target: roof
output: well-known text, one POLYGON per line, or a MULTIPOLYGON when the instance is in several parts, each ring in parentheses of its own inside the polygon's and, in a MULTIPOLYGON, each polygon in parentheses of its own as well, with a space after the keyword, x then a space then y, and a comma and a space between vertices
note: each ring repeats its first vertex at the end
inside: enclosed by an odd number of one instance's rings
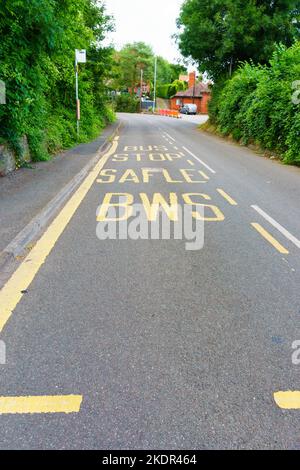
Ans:
POLYGON ((209 88, 209 83, 205 83, 201 82, 195 84, 195 87, 191 87, 187 90, 185 91, 181 91, 176 94, 175 97, 201 97, 202 95, 202 93, 210 93, 211 91, 210 86, 209 88))
POLYGON ((188 82, 189 80, 189 75, 180 75, 179 78, 180 81, 188 82))

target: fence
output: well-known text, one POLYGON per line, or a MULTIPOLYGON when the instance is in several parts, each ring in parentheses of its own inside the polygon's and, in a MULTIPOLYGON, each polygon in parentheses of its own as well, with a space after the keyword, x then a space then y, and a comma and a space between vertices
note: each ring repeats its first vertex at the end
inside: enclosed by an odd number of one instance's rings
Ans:
POLYGON ((177 118, 177 119, 181 117, 179 112, 175 110, 162 109, 158 109, 160 110, 157 110, 157 114, 163 116, 171 117, 173 118, 177 118))

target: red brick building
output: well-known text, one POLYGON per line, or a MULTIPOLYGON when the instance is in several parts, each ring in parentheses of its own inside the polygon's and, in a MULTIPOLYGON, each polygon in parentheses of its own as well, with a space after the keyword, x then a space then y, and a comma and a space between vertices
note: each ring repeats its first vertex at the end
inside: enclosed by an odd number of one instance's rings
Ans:
POLYGON ((189 87, 186 91, 182 91, 178 92, 175 96, 171 98, 171 110, 178 110, 185 104, 197 104, 198 113, 203 114, 208 114, 208 103, 211 98, 211 90, 208 83, 196 82, 196 72, 189 73, 189 87))

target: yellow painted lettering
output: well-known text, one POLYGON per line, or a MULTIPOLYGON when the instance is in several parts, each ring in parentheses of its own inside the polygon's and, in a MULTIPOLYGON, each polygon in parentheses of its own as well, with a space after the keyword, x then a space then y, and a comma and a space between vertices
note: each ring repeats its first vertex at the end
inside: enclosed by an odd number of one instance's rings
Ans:
POLYGON ((128 161, 128 159, 129 155, 127 154, 116 154, 112 159, 112 161, 117 162, 123 162, 128 161))
POLYGON ((120 183, 131 182, 135 183, 139 183, 139 179, 134 170, 128 169, 121 178, 119 182, 120 183))
POLYGON ((177 160, 175 159, 180 159, 183 157, 179 154, 175 153, 167 153, 166 156, 166 158, 170 161, 177 160))
POLYGON ((106 184, 114 182, 116 178, 115 173, 116 175, 117 170, 111 169, 104 169, 106 170, 102 170, 99 175, 101 177, 97 179, 97 183, 106 183, 106 184))
POLYGON ((198 171, 193 169, 189 169, 185 170, 185 169, 180 170, 180 171, 184 177, 187 182, 190 183, 205 183, 208 181, 202 180, 204 179, 200 180, 192 179, 192 177, 195 177, 195 173, 201 173, 198 171))
POLYGON ((165 158, 164 154, 160 153, 150 153, 149 155, 149 159, 152 161, 165 161, 166 158, 165 158))
POLYGON ((163 170, 163 174, 165 178, 168 183, 182 183, 182 181, 173 180, 170 175, 168 171, 164 169, 163 170))
POLYGON ((207 194, 193 193, 189 193, 187 194, 183 194, 182 196, 184 200, 185 203, 189 205, 202 207, 205 209, 203 210, 208 209, 212 211, 214 215, 213 217, 207 217, 197 211, 193 213, 193 217, 197 220, 201 220, 209 222, 215 221, 219 222, 225 220, 225 216, 217 206, 196 202, 191 198, 202 198, 206 200, 211 200, 210 196, 206 195, 207 194))
POLYGON ((138 151, 138 147, 136 146, 125 146, 124 151, 125 152, 136 152, 138 151))
POLYGON ((123 221, 128 219, 132 215, 133 209, 132 205, 134 201, 133 195, 126 193, 107 193, 105 196, 99 212, 97 218, 97 222, 106 222, 123 221), (124 213, 122 216, 109 218, 108 216, 108 212, 111 207, 118 208, 124 208, 124 213), (115 198, 118 198, 118 202, 114 203, 111 201, 115 198))
POLYGON ((178 199, 176 193, 171 193, 169 202, 159 193, 155 193, 151 202, 148 197, 146 193, 141 193, 140 196, 143 203, 146 214, 149 221, 156 221, 158 214, 159 209, 160 205, 166 213, 169 219, 174 222, 178 221, 178 199))

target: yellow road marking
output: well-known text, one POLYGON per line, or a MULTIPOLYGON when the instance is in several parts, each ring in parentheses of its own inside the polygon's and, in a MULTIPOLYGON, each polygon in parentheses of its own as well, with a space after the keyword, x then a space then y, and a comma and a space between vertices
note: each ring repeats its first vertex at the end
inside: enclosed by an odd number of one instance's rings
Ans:
POLYGON ((236 201, 223 190, 221 189, 217 189, 218 193, 231 205, 233 206, 237 206, 238 205, 236 201))
POLYGON ((255 223, 251 223, 252 227, 258 231, 274 248, 282 254, 289 254, 289 251, 284 247, 268 232, 259 224, 255 223))
POLYGON ((285 392, 280 392, 274 393, 274 399, 279 408, 286 409, 300 409, 300 391, 287 391, 285 392))
POLYGON ((188 162, 191 166, 195 166, 194 162, 190 160, 187 160, 188 162))
POLYGON ((118 146, 118 142, 114 139, 111 149, 102 157, 58 215, 22 263, 4 286, 0 292, 0 333, 2 331, 17 305, 23 296, 22 292, 27 290, 34 279, 36 275, 65 229, 93 184, 97 178, 99 173, 107 162, 110 156, 114 154, 118 146))
POLYGON ((24 414, 47 413, 63 413, 67 414, 72 413, 79 413, 83 397, 81 396, 71 395, 69 396, 39 396, 17 397, 0 397, 0 414, 24 414))
POLYGON ((199 171, 199 172, 203 177, 204 179, 209 180, 210 179, 206 173, 202 171, 199 171))

